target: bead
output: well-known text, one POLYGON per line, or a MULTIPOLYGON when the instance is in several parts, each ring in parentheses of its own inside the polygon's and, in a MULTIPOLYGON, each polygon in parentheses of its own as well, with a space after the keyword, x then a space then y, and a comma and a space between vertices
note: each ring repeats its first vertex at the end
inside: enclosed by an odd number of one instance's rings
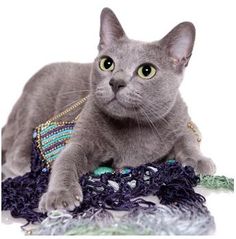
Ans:
POLYGON ((197 138, 197 142, 199 142, 200 144, 201 140, 200 135, 199 135, 197 130, 190 121, 187 125, 187 127, 191 129, 196 137, 197 138))
POLYGON ((113 173, 114 171, 112 168, 108 167, 98 167, 98 168, 94 170, 94 175, 99 176, 105 173, 113 173))
POLYGON ((34 140, 37 136, 37 131, 34 131, 33 134, 33 135, 34 140))
POLYGON ((42 171, 44 173, 48 172, 49 171, 48 168, 43 168, 42 171))
POLYGON ((129 174, 131 171, 131 169, 129 168, 124 168, 121 170, 121 174, 129 174))
POLYGON ((171 159, 167 160, 168 165, 169 164, 172 164, 176 162, 174 159, 171 159))

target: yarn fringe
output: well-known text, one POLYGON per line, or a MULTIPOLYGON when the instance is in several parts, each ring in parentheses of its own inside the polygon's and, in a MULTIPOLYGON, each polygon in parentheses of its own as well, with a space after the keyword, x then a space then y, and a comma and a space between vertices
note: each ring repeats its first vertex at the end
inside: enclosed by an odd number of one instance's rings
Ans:
POLYGON ((214 233, 215 227, 214 218, 211 216, 206 207, 198 205, 202 208, 196 207, 178 207, 173 205, 169 206, 159 205, 151 209, 134 209, 120 218, 120 220, 115 219, 112 213, 104 209, 90 209, 86 212, 74 219, 67 211, 56 211, 50 212, 48 216, 41 224, 38 228, 31 231, 32 235, 208 235, 214 233))
POLYGON ((210 175, 202 176, 201 174, 200 179, 200 185, 209 189, 223 189, 227 190, 234 191, 234 179, 232 178, 228 178, 224 176, 208 176, 210 175))

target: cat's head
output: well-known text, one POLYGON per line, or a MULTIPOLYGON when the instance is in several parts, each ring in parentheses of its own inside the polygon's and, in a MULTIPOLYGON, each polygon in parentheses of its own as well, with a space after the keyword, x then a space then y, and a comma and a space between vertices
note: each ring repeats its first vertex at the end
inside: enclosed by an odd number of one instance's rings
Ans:
POLYGON ((159 41, 152 42, 148 43, 129 39, 126 35, 121 25, 113 12, 109 8, 104 8, 101 14, 100 42, 98 47, 99 53, 94 62, 91 74, 91 90, 94 96, 96 104, 102 111, 115 118, 128 118, 154 121, 161 118, 170 111, 175 102, 178 92, 179 87, 183 77, 183 72, 188 63, 192 52, 195 36, 195 29, 192 23, 188 22, 183 22, 178 25, 163 38, 159 41))

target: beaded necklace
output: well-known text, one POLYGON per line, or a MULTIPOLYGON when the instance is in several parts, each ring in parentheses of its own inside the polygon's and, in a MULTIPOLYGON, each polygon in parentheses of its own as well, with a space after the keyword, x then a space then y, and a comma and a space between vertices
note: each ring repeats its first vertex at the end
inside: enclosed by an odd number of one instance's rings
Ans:
POLYGON ((86 96, 62 112, 51 118, 47 122, 40 125, 34 130, 33 134, 33 138, 36 142, 36 146, 39 153, 44 164, 43 171, 48 171, 50 168, 52 163, 57 157, 61 151, 65 146, 71 137, 75 123, 79 119, 79 114, 75 119, 71 121, 56 121, 59 119, 63 117, 63 116, 79 107, 87 101, 88 96, 86 96))

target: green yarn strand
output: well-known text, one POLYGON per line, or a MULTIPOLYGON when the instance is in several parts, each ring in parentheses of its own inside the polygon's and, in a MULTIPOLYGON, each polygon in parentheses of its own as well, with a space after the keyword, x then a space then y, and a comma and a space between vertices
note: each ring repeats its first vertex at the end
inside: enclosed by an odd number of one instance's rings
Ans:
POLYGON ((208 175, 204 176, 200 175, 200 185, 210 189, 224 189, 232 191, 234 191, 234 179, 232 178, 228 178, 224 176, 212 176, 208 175))
POLYGON ((91 225, 85 224, 87 225, 80 225, 76 227, 65 233, 65 235, 141 235, 151 235, 151 233, 147 230, 141 233, 139 232, 138 228, 133 227, 129 225, 126 226, 122 225, 116 225, 108 227, 103 226, 103 227, 96 226, 92 224, 91 225))

